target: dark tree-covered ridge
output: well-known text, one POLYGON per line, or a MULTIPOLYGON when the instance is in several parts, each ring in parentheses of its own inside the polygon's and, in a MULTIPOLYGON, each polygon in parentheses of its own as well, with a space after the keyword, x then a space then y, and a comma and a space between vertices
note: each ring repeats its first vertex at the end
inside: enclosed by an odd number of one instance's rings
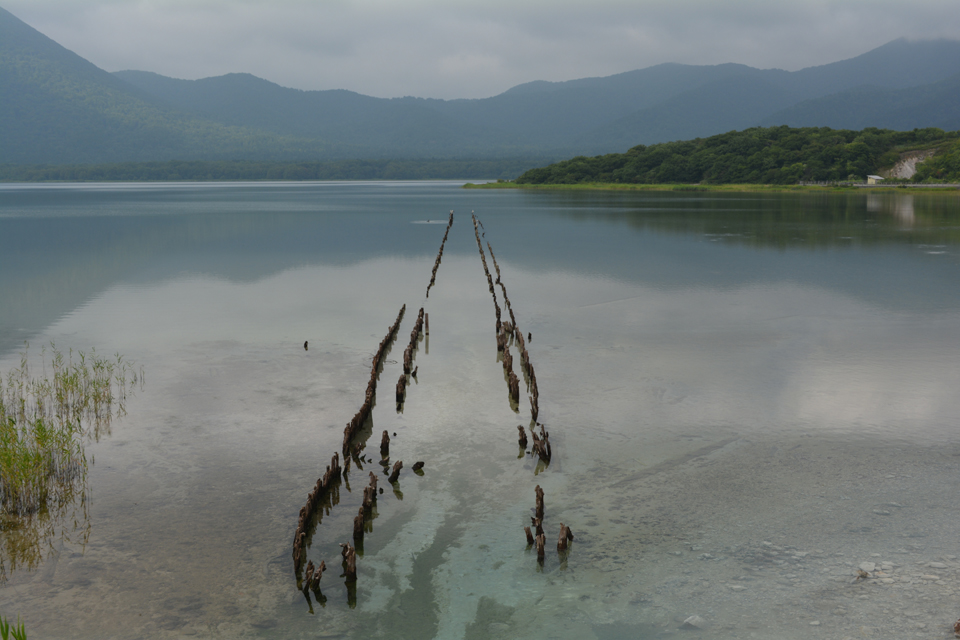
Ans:
POLYGON ((525 172, 515 182, 519 184, 571 184, 594 183, 660 184, 669 183, 694 184, 794 184, 800 182, 821 182, 861 180, 895 164, 903 151, 937 148, 937 154, 927 161, 940 170, 935 174, 919 170, 917 179, 955 180, 959 178, 957 142, 960 132, 948 132, 934 128, 897 131, 868 128, 860 131, 780 126, 767 128, 752 128, 694 140, 635 146, 625 153, 588 157, 581 156, 525 172))

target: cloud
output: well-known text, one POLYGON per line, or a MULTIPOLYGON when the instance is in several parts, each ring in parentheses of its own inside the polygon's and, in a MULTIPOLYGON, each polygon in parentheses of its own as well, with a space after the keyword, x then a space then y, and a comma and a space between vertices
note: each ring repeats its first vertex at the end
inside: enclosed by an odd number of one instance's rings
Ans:
POLYGON ((908 4, 886 0, 814 0, 799 2, 686 0, 631 2, 616 0, 531 2, 423 0, 338 0, 270 2, 263 0, 141 0, 10 0, 3 6, 42 32, 106 70, 141 69, 181 78, 197 78, 245 71, 287 86, 304 89, 349 89, 376 96, 486 97, 528 80, 559 80, 608 75, 665 62, 708 64, 735 62, 763 68, 778 67, 792 70, 856 56, 896 38, 960 37, 960 23, 942 19, 955 10, 955 0, 919 0, 908 4))

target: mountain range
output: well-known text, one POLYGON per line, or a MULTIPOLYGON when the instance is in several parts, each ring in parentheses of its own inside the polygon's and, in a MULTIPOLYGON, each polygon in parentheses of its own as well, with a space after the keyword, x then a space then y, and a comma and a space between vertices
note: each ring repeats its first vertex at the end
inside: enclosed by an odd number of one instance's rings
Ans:
POLYGON ((105 72, 0 8, 0 164, 58 164, 172 160, 244 160, 273 161, 406 158, 534 158, 541 160, 624 151, 635 145, 696 138, 757 126, 787 125, 858 129, 873 127, 907 130, 925 127, 960 129, 960 41, 894 41, 851 59, 791 72, 732 64, 706 66, 665 64, 610 76, 558 82, 532 81, 485 99, 376 98, 345 90, 301 91, 241 73, 197 80, 181 80, 143 71, 105 72))

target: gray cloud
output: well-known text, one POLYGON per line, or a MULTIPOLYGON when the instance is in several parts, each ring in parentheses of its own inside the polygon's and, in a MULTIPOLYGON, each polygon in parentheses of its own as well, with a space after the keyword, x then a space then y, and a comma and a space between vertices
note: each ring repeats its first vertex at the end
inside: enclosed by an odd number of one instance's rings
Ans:
POLYGON ((738 62, 761 68, 797 69, 853 57, 896 38, 960 38, 960 21, 943 19, 956 13, 956 0, 917 0, 907 3, 884 0, 726 0, 567 1, 385 0, 295 0, 278 3, 264 0, 157 0, 137 2, 117 0, 6 0, 4 7, 59 43, 107 70, 140 69, 180 78, 197 78, 245 71, 286 86, 304 89, 350 89, 373 96, 488 97, 522 82, 608 75, 665 62, 700 64, 738 62))

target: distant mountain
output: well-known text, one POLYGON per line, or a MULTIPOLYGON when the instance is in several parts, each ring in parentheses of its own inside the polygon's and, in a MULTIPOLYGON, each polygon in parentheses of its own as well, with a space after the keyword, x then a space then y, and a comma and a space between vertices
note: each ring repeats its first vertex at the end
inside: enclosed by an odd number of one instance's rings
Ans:
POLYGON ((293 157, 302 154, 303 141, 285 140, 265 132, 215 123, 161 104, 155 97, 102 70, 33 29, 0 7, 0 163, 54 163, 162 159, 187 156, 201 158, 227 158, 237 156, 293 157))
MULTIPOLYGON (((428 106, 432 101, 410 98, 388 100, 370 97, 346 90, 304 91, 284 87, 248 74, 232 74, 198 80, 181 80, 141 71, 121 71, 113 75, 169 106, 223 124, 261 130, 280 135, 322 140, 341 147, 356 149, 366 158, 387 155, 450 155, 450 149, 457 149, 467 153, 489 151, 488 129, 446 117, 428 106)), ((522 151, 521 147, 500 141, 496 148, 501 151, 522 151)))
POLYGON ((790 106, 762 119, 761 124, 766 126, 785 124, 795 127, 814 126, 826 126, 834 128, 857 129, 872 127, 906 130, 930 126, 948 130, 960 130, 960 73, 938 82, 905 89, 892 89, 868 85, 858 87, 813 100, 807 100, 790 106))
MULTIPOLYGON (((937 83, 960 72, 960 42, 945 40, 911 42, 901 38, 852 59, 793 72, 774 69, 762 70, 738 64, 707 66, 664 64, 612 76, 557 82, 537 81, 516 86, 495 97, 469 100, 377 99, 346 91, 295 91, 249 76, 232 75, 195 81, 175 80, 143 72, 123 71, 115 75, 174 106, 226 124, 256 127, 291 135, 317 135, 331 142, 387 147, 390 153, 479 154, 541 153, 555 156, 620 151, 633 145, 702 137, 774 122, 769 119, 801 103, 868 86, 891 92, 909 87, 932 94, 921 86, 937 83)), ((934 98, 914 109, 907 128, 946 125, 954 114, 960 118, 960 102, 938 103, 934 98)), ((827 122, 817 123, 804 121, 804 126, 842 126, 827 122)), ((850 128, 896 125, 864 122, 850 128)))
POLYGON ((417 98, 379 99, 344 90, 302 91, 283 87, 245 73, 195 80, 180 80, 142 71, 104 72, 0 8, 0 163, 76 163, 207 159, 264 161, 370 159, 554 158, 622 151, 636 145, 702 137, 771 123, 858 129, 875 126, 904 129, 933 126, 954 130, 960 121, 960 42, 944 40, 913 42, 899 39, 852 59, 793 72, 731 64, 708 66, 665 64, 610 76, 558 82, 532 81, 486 99, 439 100, 417 98))

